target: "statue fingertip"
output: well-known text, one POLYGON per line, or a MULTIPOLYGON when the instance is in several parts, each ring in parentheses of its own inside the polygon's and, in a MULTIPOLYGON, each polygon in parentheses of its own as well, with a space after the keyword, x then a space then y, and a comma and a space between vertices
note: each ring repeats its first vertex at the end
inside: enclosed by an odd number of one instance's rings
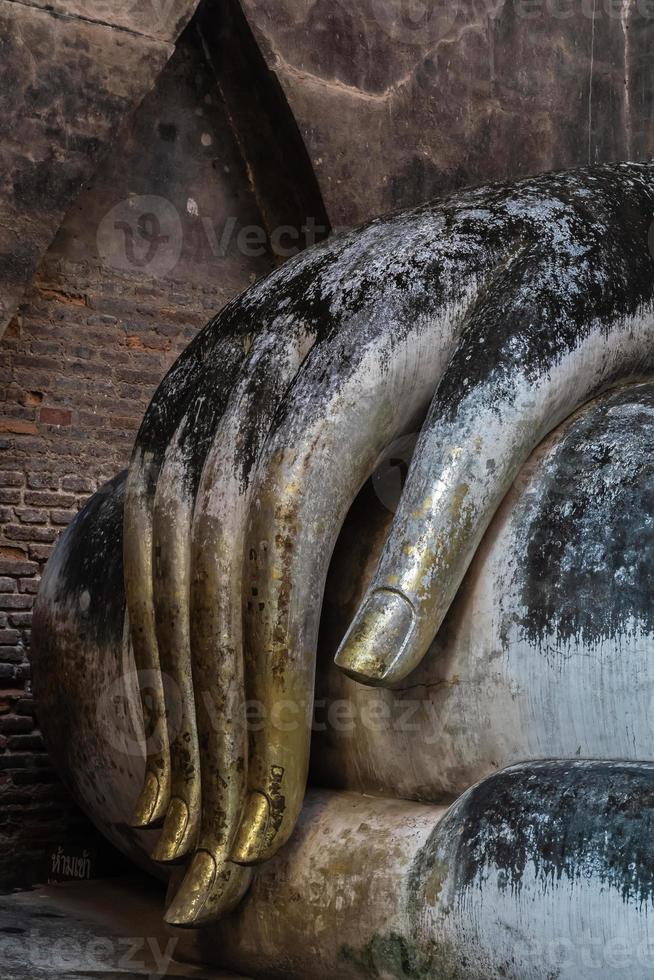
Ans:
POLYGON ((134 809, 130 824, 135 829, 143 829, 151 827, 164 818, 166 802, 159 779, 154 772, 148 771, 145 778, 143 788, 134 809))
POLYGON ((265 852, 269 846, 270 805, 267 796, 260 792, 256 791, 249 794, 244 809, 243 814, 230 855, 230 859, 237 864, 244 865, 256 864, 265 859, 265 852))
POLYGON ((402 679, 414 666, 411 654, 411 642, 415 633, 416 617, 413 605, 401 592, 385 588, 380 588, 372 592, 363 604, 343 640, 335 657, 335 664, 349 677, 367 686, 388 686, 402 679))
POLYGON ((162 832, 152 854, 152 859, 159 863, 177 863, 185 857, 193 844, 192 837, 189 833, 189 810, 186 802, 178 797, 173 797, 168 808, 162 832))
POLYGON ((167 925, 182 929, 199 928, 216 922, 233 911, 240 903, 249 889, 252 879, 252 872, 224 859, 219 852, 211 853, 202 847, 195 853, 187 872, 178 890, 166 911, 164 918, 167 925))
POLYGON ((202 913, 211 895, 216 877, 217 866, 214 858, 206 851, 202 850, 196 853, 178 891, 166 912, 164 917, 166 924, 180 928, 193 928, 202 922, 202 913))

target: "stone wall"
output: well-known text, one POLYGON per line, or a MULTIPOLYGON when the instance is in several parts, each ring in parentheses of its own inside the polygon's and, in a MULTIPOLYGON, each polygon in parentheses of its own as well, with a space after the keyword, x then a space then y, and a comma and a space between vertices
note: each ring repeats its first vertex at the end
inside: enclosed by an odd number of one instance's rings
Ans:
POLYGON ((603 161, 649 159, 654 153, 654 90, 650 82, 651 46, 654 33, 654 3, 647 0, 403 0, 241 0, 258 43, 289 102, 310 155, 332 225, 339 227, 467 185, 603 161))
POLYGON ((168 0, 128 4, 106 0, 45 2, 38 0, 0 0, 0 337, 42 257, 85 180, 91 176, 125 118, 151 88, 174 49, 173 44, 199 0, 168 0))

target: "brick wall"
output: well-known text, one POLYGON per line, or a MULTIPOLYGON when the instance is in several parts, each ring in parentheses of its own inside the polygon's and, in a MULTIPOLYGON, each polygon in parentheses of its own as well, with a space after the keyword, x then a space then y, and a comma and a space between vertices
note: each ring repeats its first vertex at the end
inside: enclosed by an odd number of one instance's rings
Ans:
POLYGON ((173 287, 150 290, 104 277, 101 282, 85 282, 72 268, 67 275, 40 279, 4 339, 0 357, 3 401, 0 416, 0 606, 0 854, 4 837, 21 846, 20 874, 41 875, 40 861, 44 845, 84 830, 49 765, 35 719, 30 694, 29 650, 31 610, 40 574, 59 534, 91 492, 127 465, 134 436, 152 391, 170 364, 214 310, 215 298, 209 295, 179 296, 173 287))
POLYGON ((24 885, 43 878, 45 853, 59 842, 87 840, 94 832, 75 808, 48 762, 31 699, 29 657, 31 610, 41 571, 60 533, 92 491, 127 465, 136 430, 155 386, 182 349, 225 301, 271 267, 268 256, 242 255, 235 236, 218 251, 210 246, 230 218, 245 227, 262 223, 212 78, 191 34, 181 44, 152 96, 142 105, 113 154, 77 202, 42 265, 20 311, 0 342, 0 886, 24 885), (179 262, 161 278, 148 277, 147 272, 106 266, 98 246, 98 229, 107 213, 122 201, 149 194, 169 202, 180 217, 179 262), (206 235, 209 221, 216 236, 206 235))

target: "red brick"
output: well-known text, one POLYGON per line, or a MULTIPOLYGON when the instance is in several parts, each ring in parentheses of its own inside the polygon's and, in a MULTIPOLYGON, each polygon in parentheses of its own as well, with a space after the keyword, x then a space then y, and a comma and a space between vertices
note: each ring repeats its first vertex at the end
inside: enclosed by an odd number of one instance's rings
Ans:
POLYGON ((23 664, 26 660, 26 651, 24 646, 20 645, 14 646, 0 646, 0 662, 10 664, 23 664))
POLYGON ((90 326, 104 326, 117 324, 117 319, 113 316, 104 314, 106 315, 94 315, 87 318, 86 323, 90 326))
POLYGON ((57 507, 66 508, 72 506, 75 502, 75 497, 64 493, 59 493, 39 491, 25 491, 25 502, 36 507, 57 507))
POLYGON ((52 545, 30 545, 28 550, 29 557, 40 562, 46 562, 54 550, 52 545))
POLYGON ((161 375, 152 373, 120 368, 117 372, 117 378, 121 381, 143 385, 149 385, 153 387, 161 380, 161 375))
POLYGON ((34 715, 35 707, 34 702, 32 698, 20 697, 15 704, 15 713, 18 715, 27 715, 32 716, 34 715))
POLYGON ((110 420, 110 424, 111 428, 116 429, 138 430, 140 426, 141 420, 140 418, 131 418, 122 416, 124 417, 112 417, 110 420))
POLYGON ((0 559, 0 575, 25 576, 37 574, 39 567, 36 563, 22 560, 17 561, 0 559))
POLYGON ((36 424, 33 422, 3 418, 0 418, 0 432, 5 432, 28 435, 37 434, 38 430, 36 424))
POLYGON ((45 543, 50 543, 54 541, 56 537, 56 531, 51 528, 47 528, 31 525, 27 526, 11 524, 4 525, 4 533, 7 538, 12 540, 45 543))
POLYGON ((93 364, 85 361, 71 361, 67 363, 67 369, 71 371, 74 375, 89 378, 101 378, 106 376, 107 370, 106 366, 93 364))
POLYGON ((10 714, 22 713, 17 711, 17 707, 20 701, 20 699, 24 697, 24 692, 17 690, 3 691, 0 695, 0 714, 10 714))
POLYGON ((58 489, 59 485, 59 476, 50 472, 30 472, 27 477, 27 485, 31 490, 52 489, 58 489))
POLYGON ((68 525, 77 515, 77 511, 73 510, 52 510, 50 513, 50 518, 53 524, 60 525, 68 525))
POLYGON ((29 734, 23 734, 11 736, 8 740, 8 748, 10 752, 43 752, 45 748, 41 734, 37 732, 33 732, 29 734))
POLYGON ((31 612, 12 612, 9 616, 9 621, 12 627, 17 628, 31 627, 32 613, 31 612))
POLYGON ((7 403, 2 410, 2 415, 4 418, 8 418, 31 421, 35 420, 35 408, 13 403, 7 403))
POLYGON ((21 497, 20 490, 16 489, 6 489, 0 488, 0 503, 5 504, 19 504, 21 497))
MULTIPOLYGON (((55 771, 47 767, 35 768, 33 758, 31 756, 32 762, 29 768, 27 764, 14 767, 16 771, 12 775, 12 780, 15 785, 55 784, 59 784, 60 780, 55 771)), ((12 759, 17 757, 11 754, 5 758, 12 759)), ((20 759, 31 758, 22 755, 21 754, 20 759)), ((9 765, 3 768, 11 768, 9 765)))
POLYGON ((13 688, 19 683, 23 683, 29 679, 31 675, 31 669, 29 664, 21 664, 17 665, 9 664, 5 665, 0 663, 0 684, 4 689, 13 688))
POLYGON ((31 733, 34 729, 34 723, 33 718, 23 715, 5 715, 0 720, 0 733, 7 735, 14 735, 31 733))
POLYGON ((24 546, 20 546, 10 547, 6 545, 0 545, 0 565, 6 560, 12 562, 17 562, 25 558, 24 546))
POLYGON ((34 597, 30 596, 17 594, 9 595, 0 594, 0 609, 10 610, 27 609, 32 607, 34 597))
POLYGON ((68 475, 64 477, 61 483, 62 489, 79 493, 92 493, 96 488, 93 480, 85 477, 68 475))
POLYGON ((50 407, 41 407, 39 415, 40 422, 44 424, 50 424, 60 426, 69 426, 72 422, 72 411, 68 409, 61 409, 50 407))
POLYGON ((20 639, 20 633, 14 629, 2 629, 0 632, 0 645, 14 645, 18 643, 20 639))
POLYGON ((16 508, 16 515, 22 523, 33 524, 45 524, 48 519, 48 512, 44 510, 40 510, 31 508, 16 508))
POLYGON ((43 357, 35 357, 31 354, 16 354, 13 362, 15 368, 25 368, 29 371, 47 371, 48 374, 58 373, 61 369, 61 364, 58 360, 54 362, 51 358, 43 357))

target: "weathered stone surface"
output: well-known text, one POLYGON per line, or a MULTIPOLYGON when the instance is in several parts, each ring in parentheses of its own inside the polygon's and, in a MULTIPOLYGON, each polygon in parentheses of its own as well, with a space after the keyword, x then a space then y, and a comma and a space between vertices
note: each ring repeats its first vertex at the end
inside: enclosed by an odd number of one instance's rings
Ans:
POLYGON ((327 237, 329 224, 317 179, 304 142, 284 94, 274 75, 269 70, 245 17, 239 0, 223 0, 219 3, 204 3, 198 12, 196 24, 230 118, 238 134, 238 143, 256 191, 256 196, 275 257, 281 261, 297 251, 327 237))
POLYGON ((428 0, 412 5, 399 0, 363 0, 355 6, 332 0, 243 0, 243 5, 266 60, 280 80, 309 151, 333 225, 347 225, 393 208, 407 206, 458 186, 580 164, 625 159, 648 159, 653 152, 651 87, 645 82, 654 20, 654 4, 576 0, 556 4, 538 0, 463 0, 453 3, 428 0))
MULTIPOLYGON (((71 207, 48 254, 48 264, 91 263, 105 280, 119 272, 152 298, 169 287, 176 294, 164 303, 173 322, 182 322, 187 295, 199 287, 205 291, 205 320, 217 312, 224 304, 273 267, 260 212, 223 103, 195 31, 186 31, 161 75, 121 133, 120 145, 111 149, 100 164, 94 176, 71 207), (115 227, 124 218, 130 228, 115 227)), ((130 320, 139 320, 137 309, 124 310, 130 320)))
POLYGON ((148 92, 173 49, 169 44, 80 20, 64 18, 27 5, 0 0, 0 215, 0 330, 4 329, 36 267, 38 260, 52 239, 64 215, 127 114, 148 92))
POLYGON ((53 11, 66 16, 75 17, 117 27, 131 32, 173 42, 179 35, 188 22, 198 4, 198 0, 31 0, 31 5, 53 11))

